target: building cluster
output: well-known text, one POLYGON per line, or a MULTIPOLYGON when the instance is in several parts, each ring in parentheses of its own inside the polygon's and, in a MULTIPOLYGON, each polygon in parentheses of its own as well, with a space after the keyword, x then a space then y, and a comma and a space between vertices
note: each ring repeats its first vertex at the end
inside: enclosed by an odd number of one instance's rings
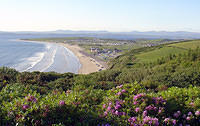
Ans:
POLYGON ((102 49, 94 47, 93 46, 90 50, 90 52, 96 55, 97 56, 98 56, 103 59, 106 59, 110 57, 114 57, 118 56, 121 51, 122 53, 122 50, 116 49, 111 50, 113 49, 102 49))
POLYGON ((159 44, 155 44, 149 43, 150 44, 145 44, 144 47, 148 47, 157 46, 159 44))

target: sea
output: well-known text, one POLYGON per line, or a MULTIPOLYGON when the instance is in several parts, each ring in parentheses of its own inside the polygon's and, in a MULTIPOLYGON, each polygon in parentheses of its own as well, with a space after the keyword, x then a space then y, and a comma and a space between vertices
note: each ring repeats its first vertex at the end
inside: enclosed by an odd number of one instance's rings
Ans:
POLYGON ((68 49, 67 48, 55 43, 37 42, 21 41, 18 39, 38 38, 59 37, 66 37, 66 35, 43 35, 21 34, 0 34, 0 67, 7 67, 16 69, 18 71, 22 72, 26 71, 30 72, 34 71, 47 72, 53 71, 59 73, 67 73, 65 72, 77 73, 81 66, 81 65, 78 58, 68 49))

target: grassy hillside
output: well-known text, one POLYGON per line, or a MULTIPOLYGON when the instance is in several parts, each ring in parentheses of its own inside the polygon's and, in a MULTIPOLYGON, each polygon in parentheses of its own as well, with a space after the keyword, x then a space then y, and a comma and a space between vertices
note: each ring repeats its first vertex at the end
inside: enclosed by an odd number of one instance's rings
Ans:
MULTIPOLYGON (((151 63, 155 62, 159 59, 169 56, 170 55, 187 53, 186 52, 191 49, 195 49, 198 47, 200 47, 200 40, 190 40, 192 41, 187 41, 171 44, 165 44, 157 46, 149 47, 144 48, 134 49, 123 55, 118 57, 119 58, 114 59, 112 63, 110 64, 116 64, 116 67, 118 67, 119 63, 123 63, 124 68, 127 64, 126 63, 133 64, 138 64, 151 63), (124 63, 120 61, 122 61, 126 62, 124 63)), ((121 66, 122 64, 120 64, 121 66)))
POLYGON ((86 75, 78 75, 70 73, 60 74, 52 72, 42 73, 44 72, 24 72, 20 73, 13 69, 5 68, 0 68, 0 125, 34 125, 38 126, 55 125, 74 125, 78 126, 85 125, 98 125, 102 126, 117 125, 121 126, 126 125, 137 126, 142 125, 146 126, 150 125, 154 126, 173 125, 200 125, 199 121, 200 117, 200 55, 199 40, 185 42, 172 44, 161 45, 153 47, 134 49, 114 59, 110 64, 110 69, 103 71, 86 75))
POLYGON ((171 54, 175 54, 185 52, 186 50, 178 48, 175 47, 177 46, 171 46, 173 47, 167 46, 163 46, 165 47, 161 47, 155 50, 150 51, 146 52, 143 52, 135 55, 135 56, 140 63, 153 62, 157 60, 157 59, 161 57, 165 57, 171 54))
POLYGON ((143 63, 144 62, 151 62, 155 61, 159 58, 161 57, 165 57, 171 54, 171 55, 185 52, 190 49, 197 49, 195 48, 200 47, 200 40, 194 40, 192 41, 183 42, 172 44, 168 44, 164 46, 160 46, 158 49, 150 51, 145 52, 145 53, 143 52, 140 54, 135 55, 136 57, 139 61, 139 62, 143 63))

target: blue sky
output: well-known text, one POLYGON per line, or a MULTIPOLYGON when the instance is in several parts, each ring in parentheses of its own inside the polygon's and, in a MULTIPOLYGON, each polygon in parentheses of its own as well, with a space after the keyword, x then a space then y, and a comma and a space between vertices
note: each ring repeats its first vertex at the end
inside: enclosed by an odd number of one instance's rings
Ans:
POLYGON ((136 30, 141 31, 152 31, 150 30, 160 31, 164 30, 169 31, 191 31, 200 32, 200 0, 0 0, 0 31, 47 31, 60 29, 71 30, 97 30, 120 31, 132 31, 136 30))

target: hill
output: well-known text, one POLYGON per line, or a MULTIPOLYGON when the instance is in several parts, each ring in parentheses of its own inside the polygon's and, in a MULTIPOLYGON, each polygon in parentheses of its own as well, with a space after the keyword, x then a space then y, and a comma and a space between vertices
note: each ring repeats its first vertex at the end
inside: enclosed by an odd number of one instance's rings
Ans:
POLYGON ((3 34, 12 34, 23 35, 27 34, 29 35, 46 36, 50 37, 55 36, 60 37, 58 36, 67 37, 90 37, 101 38, 120 39, 126 40, 147 39, 200 39, 200 33, 196 32, 178 31, 173 32, 165 31, 153 31, 141 32, 137 31, 127 32, 118 32, 100 31, 80 31, 62 30, 57 30, 55 31, 43 31, 39 32, 33 31, 26 31, 8 32, 1 32, 0 30, 0 35, 3 34))
POLYGON ((52 72, 45 73, 41 72, 19 72, 13 69, 5 68, 0 68, 0 121, 2 125, 76 125, 100 125, 104 126, 115 125, 151 125, 155 126, 162 125, 200 125, 199 121, 200 115, 200 50, 200 40, 194 40, 177 43, 167 44, 157 46, 134 49, 114 59, 110 63, 110 69, 103 71, 94 73, 87 75, 78 75, 70 73, 60 74, 52 72))

